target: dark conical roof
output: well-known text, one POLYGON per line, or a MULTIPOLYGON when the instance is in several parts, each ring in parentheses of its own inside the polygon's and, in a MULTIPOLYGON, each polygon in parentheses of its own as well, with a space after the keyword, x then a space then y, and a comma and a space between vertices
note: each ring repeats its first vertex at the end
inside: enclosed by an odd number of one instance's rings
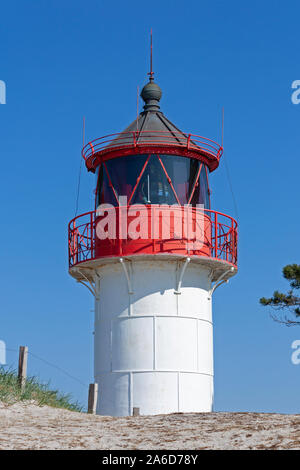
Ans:
POLYGON ((141 96, 145 103, 144 107, 144 111, 141 112, 137 119, 130 124, 122 133, 128 133, 138 131, 146 132, 146 134, 141 134, 138 138, 137 142, 142 143, 145 138, 148 143, 151 138, 151 131, 153 131, 153 139, 157 138, 157 134, 161 133, 165 136, 164 140, 168 141, 168 133, 173 143, 182 141, 180 133, 182 136, 185 141, 187 136, 181 131, 170 121, 165 116, 160 109, 159 102, 162 96, 162 92, 159 86, 152 79, 142 88, 141 96))
POLYGON ((83 150, 83 155, 85 159, 87 168, 94 172, 104 156, 110 158, 138 153, 160 151, 166 152, 170 154, 187 156, 193 158, 197 158, 204 162, 212 172, 218 166, 219 160, 223 150, 218 144, 209 139, 202 137, 184 133, 179 129, 164 115, 160 109, 160 100, 162 96, 162 92, 160 88, 154 81, 152 72, 149 82, 142 89, 141 96, 145 103, 143 111, 138 116, 122 133, 109 135, 88 143, 83 150))

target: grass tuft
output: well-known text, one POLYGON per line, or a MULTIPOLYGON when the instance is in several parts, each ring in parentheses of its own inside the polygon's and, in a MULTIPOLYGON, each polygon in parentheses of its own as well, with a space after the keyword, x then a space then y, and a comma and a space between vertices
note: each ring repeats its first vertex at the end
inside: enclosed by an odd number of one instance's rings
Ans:
POLYGON ((0 401, 4 403, 11 404, 21 401, 34 401, 38 406, 46 405, 58 408, 63 408, 72 411, 82 411, 82 407, 78 402, 74 402, 70 394, 64 394, 56 390, 50 390, 49 384, 41 384, 36 377, 28 377, 23 391, 20 390, 17 374, 14 370, 6 370, 2 367, 0 367, 0 401))

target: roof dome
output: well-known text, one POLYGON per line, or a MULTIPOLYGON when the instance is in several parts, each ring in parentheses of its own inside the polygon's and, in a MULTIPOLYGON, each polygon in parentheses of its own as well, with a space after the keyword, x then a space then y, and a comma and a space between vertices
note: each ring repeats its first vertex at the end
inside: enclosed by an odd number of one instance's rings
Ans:
POLYGON ((144 111, 157 110, 161 107, 159 107, 159 102, 162 96, 162 92, 160 87, 155 83, 154 84, 153 77, 143 88, 140 96, 141 96, 145 103, 144 107, 144 111))

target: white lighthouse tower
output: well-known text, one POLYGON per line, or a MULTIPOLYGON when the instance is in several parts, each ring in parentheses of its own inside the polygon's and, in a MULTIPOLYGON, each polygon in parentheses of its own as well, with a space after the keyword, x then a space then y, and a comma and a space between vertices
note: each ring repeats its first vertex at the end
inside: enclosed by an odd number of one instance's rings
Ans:
POLYGON ((216 287, 234 275, 237 270, 237 222, 230 217, 211 209, 208 177, 218 166, 223 149, 211 140, 181 131, 167 119, 160 109, 161 90, 155 82, 151 70, 149 83, 143 88, 141 95, 145 103, 143 110, 136 120, 123 132, 103 137, 88 143, 82 152, 88 170, 97 174, 95 210, 76 217, 69 224, 69 252, 70 274, 89 289, 95 298, 94 375, 99 388, 97 413, 102 415, 123 416, 132 415, 134 408, 139 408, 140 414, 154 414, 178 412, 210 412, 213 405, 213 342, 212 295, 216 287), (192 227, 201 225, 200 236, 192 238, 187 230, 185 209, 190 210, 192 227))

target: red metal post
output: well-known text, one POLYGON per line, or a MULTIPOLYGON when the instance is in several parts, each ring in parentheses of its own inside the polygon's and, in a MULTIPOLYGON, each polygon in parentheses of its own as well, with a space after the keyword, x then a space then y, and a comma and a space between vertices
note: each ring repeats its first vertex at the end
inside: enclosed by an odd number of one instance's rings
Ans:
POLYGON ((75 231, 75 219, 73 222, 73 229, 71 233, 72 233, 73 243, 73 265, 76 264, 76 260, 75 256, 76 248, 75 231))
POLYGON ((94 212, 91 212, 90 215, 90 249, 91 257, 93 260, 94 256, 94 237, 93 222, 93 218, 94 212))
POLYGON ((218 219, 216 211, 215 214, 215 258, 218 258, 218 219))
POLYGON ((231 257, 231 262, 233 262, 234 258, 234 241, 235 235, 233 219, 231 219, 231 236, 230 245, 231 257))
POLYGON ((188 135, 187 144, 187 149, 189 149, 190 148, 190 144, 191 134, 188 135))

